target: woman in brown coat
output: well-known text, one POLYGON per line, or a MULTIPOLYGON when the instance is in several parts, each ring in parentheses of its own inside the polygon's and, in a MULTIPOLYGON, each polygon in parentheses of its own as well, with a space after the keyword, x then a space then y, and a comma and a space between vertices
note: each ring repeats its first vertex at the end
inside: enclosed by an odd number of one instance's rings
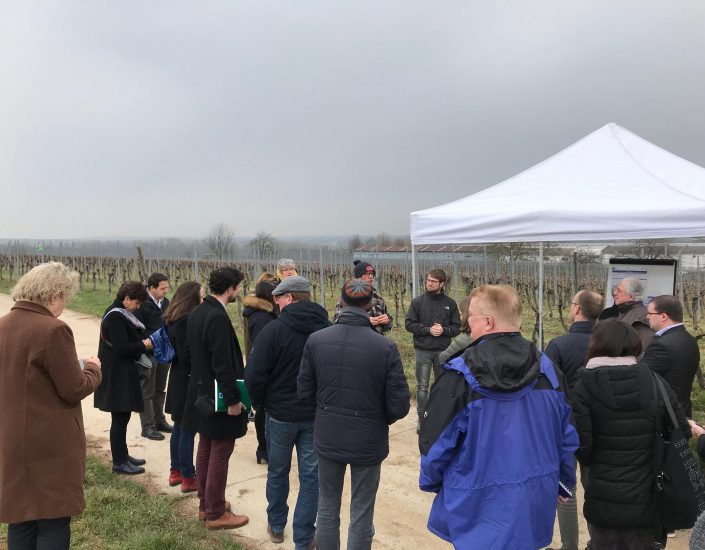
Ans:
POLYGON ((78 289, 78 274, 61 263, 50 262, 35 267, 21 278, 11 292, 15 303, 10 313, 0 319, 0 461, 0 522, 8 522, 8 546, 10 550, 17 548, 37 548, 68 549, 70 542, 70 517, 80 513, 85 506, 83 487, 86 452, 81 400, 93 392, 101 380, 100 361, 95 357, 78 360, 71 328, 57 318, 78 289))

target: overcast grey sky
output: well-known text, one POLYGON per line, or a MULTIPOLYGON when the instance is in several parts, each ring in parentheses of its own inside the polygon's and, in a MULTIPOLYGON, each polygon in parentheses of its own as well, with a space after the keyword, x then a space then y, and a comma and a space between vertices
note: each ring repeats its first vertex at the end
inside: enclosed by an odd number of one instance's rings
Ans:
POLYGON ((531 166, 609 122, 615 122, 686 159, 705 166, 705 1, 652 1, 388 1, 98 1, 30 2, 9 0, 0 4, 0 238, 50 238, 118 236, 202 237, 215 222, 227 222, 242 237, 264 229, 278 236, 408 233, 408 213, 454 200, 499 182, 531 166))

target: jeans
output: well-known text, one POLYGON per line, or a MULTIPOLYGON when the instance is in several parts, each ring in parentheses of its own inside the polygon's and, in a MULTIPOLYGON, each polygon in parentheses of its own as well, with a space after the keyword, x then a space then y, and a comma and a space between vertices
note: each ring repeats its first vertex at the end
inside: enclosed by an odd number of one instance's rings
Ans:
POLYGON ((417 410, 419 417, 422 417, 427 405, 430 381, 430 376, 432 369, 434 374, 434 380, 440 375, 441 371, 439 360, 440 351, 430 351, 415 349, 415 357, 416 379, 417 390, 416 394, 417 402, 417 410))
POLYGON ((151 353, 148 355, 152 362, 152 369, 147 369, 143 367, 138 367, 141 388, 144 404, 144 411, 140 413, 140 418, 142 429, 154 428, 158 424, 165 423, 166 420, 164 414, 165 392, 170 364, 159 364, 151 353))
POLYGON ((127 426, 131 417, 131 412, 111 412, 110 442, 113 465, 120 465, 128 462, 128 450, 126 442, 126 434, 127 426))
POLYGON ((8 527, 8 550, 68 550, 70 546, 70 517, 61 517, 63 518, 37 520, 11 524, 8 527))
MULTIPOLYGON (((380 481, 381 463, 373 466, 350 465, 351 479, 350 522, 347 541, 347 550, 370 550, 375 532, 373 523, 375 500, 380 481)), ((343 485, 347 464, 333 461, 319 455, 319 482, 320 486, 319 509, 317 528, 317 550, 338 550, 340 546, 340 510, 343 485)))
POLYGON ((293 447, 296 447, 298 464, 299 490, 293 518, 293 539, 296 548, 307 548, 315 536, 316 530, 315 524, 318 507, 318 464, 313 442, 313 421, 295 422, 279 421, 266 414, 266 433, 269 458, 266 488, 268 522, 273 532, 282 532, 287 522, 288 511, 289 477, 293 447))
POLYGON ((196 478, 200 512, 206 512, 206 520, 214 520, 220 518, 225 513, 225 492, 227 481, 229 460, 235 447, 235 439, 223 440, 210 439, 200 435, 196 464, 197 472, 196 478))
POLYGON ((195 467, 193 463, 193 457, 195 433, 185 428, 179 423, 175 423, 171 434, 170 445, 171 470, 180 470, 182 477, 191 478, 195 477, 195 467))

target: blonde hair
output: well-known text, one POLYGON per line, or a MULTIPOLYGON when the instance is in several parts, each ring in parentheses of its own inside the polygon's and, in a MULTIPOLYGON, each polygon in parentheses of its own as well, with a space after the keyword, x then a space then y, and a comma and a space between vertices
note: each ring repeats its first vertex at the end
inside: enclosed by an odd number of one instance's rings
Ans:
POLYGON ((484 314, 494 317, 498 324, 519 328, 521 324, 522 306, 519 296, 515 289, 509 285, 481 285, 473 290, 470 295, 470 299, 475 306, 475 310, 479 309, 484 314))
POLYGON ((22 276, 10 293, 14 301, 23 300, 30 301, 46 307, 57 296, 63 297, 68 303, 79 289, 79 274, 60 262, 48 262, 36 266, 22 276))

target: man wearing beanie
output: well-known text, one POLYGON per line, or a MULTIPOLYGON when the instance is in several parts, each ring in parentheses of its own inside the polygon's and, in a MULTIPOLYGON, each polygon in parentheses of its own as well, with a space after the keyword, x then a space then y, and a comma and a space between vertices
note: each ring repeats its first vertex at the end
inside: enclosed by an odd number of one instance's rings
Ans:
POLYGON ((449 346, 451 339, 458 335, 460 331, 460 318, 458 306, 454 300, 444 294, 446 275, 442 269, 435 269, 428 272, 426 279, 426 292, 413 299, 405 320, 405 329, 413 334, 415 357, 417 392, 417 411, 419 418, 417 425, 417 434, 420 427, 420 420, 423 416, 428 398, 428 393, 431 371, 433 370, 435 378, 440 375, 439 354, 449 346))
MULTIPOLYGON (((374 267, 370 264, 359 260, 354 260, 354 278, 366 281, 372 287, 372 299, 370 308, 368 313, 369 317, 369 321, 375 331, 381 334, 390 331, 392 327, 392 317, 388 312, 385 302, 372 285, 376 274, 374 267)), ((345 306, 341 299, 336 306, 333 322, 336 324, 343 308, 345 306)))
POLYGON ((352 491, 347 548, 370 549, 375 531, 373 523, 375 499, 379 484, 382 461, 387 457, 389 450, 388 426, 409 414, 410 394, 397 347, 394 342, 371 330, 367 311, 371 306, 373 290, 369 282, 359 279, 346 281, 341 293, 343 307, 337 323, 310 336, 304 348, 298 382, 298 394, 301 399, 316 399, 317 407, 314 428, 315 449, 318 457, 319 496, 317 532, 319 550, 340 549, 339 518, 345 469, 350 465, 352 491))
POLYGON ((303 349, 309 335, 330 325, 326 310, 310 300, 310 282, 303 277, 294 275, 283 279, 271 293, 280 311, 280 317, 264 326, 254 342, 245 373, 245 383, 255 408, 263 407, 266 411, 266 434, 269 464, 266 486, 268 529, 271 541, 282 544, 288 515, 289 478, 293 448, 296 447, 298 460, 299 492, 293 518, 293 541, 297 550, 316 548, 316 520, 318 501, 318 485, 317 460, 313 445, 313 424, 316 408, 315 399, 297 397, 297 380, 303 349))

